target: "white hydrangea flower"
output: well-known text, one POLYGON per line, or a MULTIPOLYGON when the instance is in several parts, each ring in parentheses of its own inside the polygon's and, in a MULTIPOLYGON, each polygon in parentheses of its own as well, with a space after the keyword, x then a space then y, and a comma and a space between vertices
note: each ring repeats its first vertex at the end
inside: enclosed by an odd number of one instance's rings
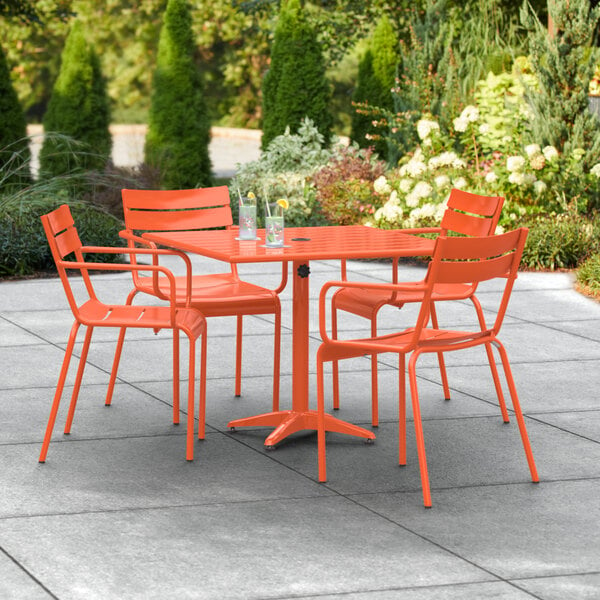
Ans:
POLYGON ((438 221, 441 221, 443 217, 447 207, 447 202, 442 202, 444 203, 441 203, 436 206, 436 210, 434 215, 434 219, 438 221))
POLYGON ((531 167, 535 170, 541 170, 546 164, 546 159, 543 154, 539 153, 530 157, 530 163, 531 167))
POLYGON ((469 105, 461 112, 460 118, 463 118, 470 122, 476 122, 479 118, 479 109, 475 106, 469 105))
POLYGON ((401 218, 403 214, 401 207, 389 201, 384 204, 382 208, 382 216, 387 220, 392 222, 397 220, 401 218))
POLYGON ((488 134, 491 130, 489 123, 483 123, 479 126, 479 130, 478 128, 480 134, 484 135, 488 134))
POLYGON ((497 225, 494 232, 495 235, 500 235, 504 233, 505 233, 505 231, 503 227, 499 225, 497 225))
POLYGON ((516 185, 523 185, 525 182, 525 177, 523 173, 518 171, 514 171, 516 172, 511 172, 508 179, 509 182, 516 185))
POLYGON ((423 181, 419 181, 415 186, 412 193, 416 195, 418 199, 419 198, 425 198, 430 197, 433 190, 432 186, 428 183, 423 181))
POLYGON ((497 181, 498 179, 498 177, 496 173, 492 171, 486 174, 485 179, 485 181, 488 183, 493 183, 497 181))
POLYGON ((418 135, 421 140, 427 140, 433 130, 439 130, 439 125, 436 121, 424 119, 422 119, 417 122, 417 131, 418 135))
POLYGON ((440 156, 434 156, 429 159, 428 164, 428 168, 433 171, 434 170, 441 166, 440 156))
POLYGON ((401 192, 405 194, 409 192, 412 186, 413 182, 413 180, 406 178, 404 178, 400 180, 399 184, 399 188, 401 192))
POLYGON ((467 186, 467 182, 464 177, 459 177, 453 181, 453 186, 458 189, 462 189, 466 187, 467 186))
POLYGON ((376 179, 373 184, 373 188, 376 193, 382 195, 391 193, 391 188, 387 181, 386 176, 382 175, 376 179))
POLYGON ((543 148, 542 152, 547 161, 550 162, 557 158, 559 156, 558 152, 554 146, 549 145, 543 148))
POLYGON ((530 159, 535 156, 541 153, 541 149, 539 145, 534 143, 534 144, 527 145, 525 148, 525 152, 530 159))
POLYGON ((435 176, 434 182, 437 188, 442 188, 450 184, 450 180, 448 176, 446 175, 440 175, 436 177, 435 176))
POLYGON ((399 206, 400 204, 399 198, 396 190, 392 190, 389 198, 387 202, 393 205, 399 206))
POLYGON ((540 195, 547 189, 547 185, 544 181, 538 180, 533 184, 533 186, 534 190, 536 194, 536 195, 540 195))
POLYGON ((460 132, 465 132, 469 124, 469 122, 466 118, 460 117, 453 119, 453 123, 455 131, 460 132))
POLYGON ((456 169, 462 169, 466 167, 467 163, 462 159, 457 157, 452 163, 452 167, 456 169))
POLYGON ((413 177, 418 177, 424 173, 427 169, 426 164, 420 160, 412 160, 406 165, 407 169, 407 174, 413 177))
POLYGON ((531 173, 526 173, 528 174, 524 174, 524 184, 527 185, 532 185, 537 181, 537 177, 533 174, 531 173))
POLYGON ((459 159, 455 152, 451 151, 446 151, 439 155, 440 165, 447 166, 452 166, 455 161, 459 160, 459 159))
POLYGON ((408 207, 413 208, 419 205, 419 196, 414 193, 414 191, 408 194, 405 198, 405 202, 408 207))
POLYGON ((598 163, 592 167, 590 171, 591 174, 598 178, 600 178, 600 163, 598 163))
POLYGON ((508 156, 506 165, 508 172, 515 172, 522 171, 525 165, 525 159, 521 156, 518 155, 514 156, 508 156))

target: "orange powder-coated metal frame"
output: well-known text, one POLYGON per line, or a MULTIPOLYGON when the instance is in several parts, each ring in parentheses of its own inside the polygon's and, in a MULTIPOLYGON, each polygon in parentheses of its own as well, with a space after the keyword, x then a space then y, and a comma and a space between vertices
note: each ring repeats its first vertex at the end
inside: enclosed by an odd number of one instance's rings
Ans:
MULTIPOLYGON (((424 233, 446 235, 451 232, 467 236, 485 236, 494 234, 505 198, 483 196, 456 189, 452 189, 447 203, 447 207, 439 227, 404 230, 420 234, 424 233)), ((377 316, 382 307, 388 305, 400 308, 405 304, 423 302, 423 292, 418 289, 418 281, 413 288, 408 287, 403 291, 376 291, 372 289, 348 287, 338 289, 332 297, 332 337, 337 338, 337 311, 342 310, 371 320, 371 334, 374 338, 377 334, 377 316)), ((439 300, 470 299, 475 308, 481 329, 486 329, 485 319, 479 301, 475 295, 476 285, 458 283, 460 284, 438 284, 432 294, 430 312, 433 327, 439 327, 434 303, 439 300)), ((377 356, 373 354, 371 368, 372 426, 378 426, 378 380, 377 356)), ((486 349, 503 417, 508 422, 508 415, 491 348, 488 344, 486 349)), ((333 409, 339 409, 339 373, 337 361, 333 361, 333 409)), ((443 355, 440 351, 438 359, 445 400, 451 399, 443 355)), ((398 284, 398 262, 396 258, 393 265, 392 283, 398 284)), ((342 279, 346 280, 344 263, 342 269, 342 279)), ((402 285, 411 286, 410 282, 402 285)))
MULTIPOLYGON (((300 430, 317 428, 317 412, 309 409, 309 288, 310 260, 315 260, 412 256, 430 255, 433 249, 434 241, 393 230, 385 231, 363 226, 284 228, 284 248, 266 248, 262 242, 236 240, 234 232, 225 230, 211 231, 147 233, 142 237, 157 244, 234 263, 269 262, 293 262, 293 350, 292 373, 292 409, 285 411, 276 411, 231 421, 227 425, 232 428, 247 426, 268 426, 276 428, 265 440, 266 447, 273 446, 290 434, 300 430)), ((375 439, 373 432, 345 422, 330 415, 325 415, 325 426, 327 430, 375 439)), ((264 230, 258 234, 264 238, 264 230)))
MULTIPOLYGON (((122 189, 122 197, 126 230, 120 233, 127 241, 130 249, 138 246, 157 247, 141 236, 144 232, 187 231, 221 228, 238 232, 232 223, 229 192, 227 186, 180 190, 140 190, 122 189)), ((287 268, 283 267, 281 283, 277 289, 271 290, 240 279, 235 265, 231 263, 229 272, 191 275, 191 280, 185 277, 176 277, 177 303, 182 304, 187 289, 191 287, 191 306, 201 311, 206 318, 217 316, 233 316, 237 317, 236 339, 235 396, 241 396, 243 315, 273 314, 275 334, 273 372, 273 410, 278 410, 279 403, 281 306, 278 295, 286 285, 287 268)), ((127 300, 129 304, 138 292, 154 295, 164 299, 168 296, 168 284, 134 270, 133 275, 134 289, 127 300)), ((187 256, 180 254, 191 273, 191 264, 187 256)), ((203 439, 204 431, 199 430, 198 435, 203 439)), ((135 254, 130 261, 135 264, 135 254)))
POLYGON ((456 351, 481 345, 496 347, 499 352, 532 479, 535 483, 539 480, 506 351, 497 336, 505 314, 521 258, 528 231, 524 228, 502 235, 470 238, 450 237, 439 237, 425 280, 417 286, 402 284, 379 284, 360 282, 338 281, 329 282, 322 287, 319 300, 319 325, 323 342, 317 352, 318 442, 319 481, 323 482, 327 480, 325 436, 327 415, 324 406, 323 364, 327 361, 335 361, 369 354, 374 355, 389 352, 399 353, 399 465, 406 465, 405 356, 410 353, 408 371, 424 505, 430 508, 431 498, 416 378, 416 363, 421 354, 456 351), (327 293, 333 288, 361 288, 376 292, 399 293, 418 291, 423 299, 415 326, 393 334, 348 340, 334 339, 328 335, 326 321, 327 293), (441 330, 438 326, 427 327, 431 314, 431 306, 436 286, 465 284, 474 285, 494 278, 505 278, 505 285, 494 325, 484 330, 474 331, 441 330))
MULTIPOLYGON (((175 298, 175 276, 167 269, 160 266, 100 263, 85 261, 84 255, 103 253, 123 254, 123 248, 114 248, 83 246, 77 233, 69 207, 63 205, 54 211, 41 217, 42 222, 59 275, 64 287, 68 302, 75 318, 70 334, 53 401, 40 455, 39 462, 45 462, 79 327, 83 324, 87 329, 72 394, 64 434, 70 433, 91 339, 94 327, 112 327, 122 329, 107 393, 107 400, 112 397, 125 329, 130 328, 173 329, 173 422, 179 424, 179 331, 183 332, 189 338, 189 359, 186 455, 187 460, 193 460, 194 426, 195 351, 197 338, 201 337, 199 412, 199 428, 204 429, 206 385, 206 323, 202 314, 190 306, 190 294, 188 289, 183 307, 178 306, 173 299, 168 306, 141 306, 106 304, 98 299, 89 274, 89 270, 100 271, 146 270, 166 281, 169 298, 175 298), (78 271, 82 277, 85 288, 84 301, 78 300, 72 289, 68 272, 73 270, 78 271), (64 259, 73 256, 74 261, 64 259)), ((136 249, 134 253, 153 256, 172 254, 170 250, 136 249)))

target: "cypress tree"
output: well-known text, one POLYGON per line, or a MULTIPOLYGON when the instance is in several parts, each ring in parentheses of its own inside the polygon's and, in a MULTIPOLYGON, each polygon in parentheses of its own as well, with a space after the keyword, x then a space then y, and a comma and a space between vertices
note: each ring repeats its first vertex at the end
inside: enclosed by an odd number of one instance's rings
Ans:
POLYGON ((186 0, 168 0, 160 35, 156 69, 154 73, 148 132, 145 148, 146 163, 159 169, 161 186, 165 189, 178 189, 210 186, 212 182, 212 171, 208 148, 210 140, 210 123, 204 93, 203 78, 194 61, 195 46, 190 11, 186 0))
POLYGON ((0 113, 1 117, 0 122, 0 186, 4 187, 9 184, 27 184, 30 180, 29 162, 30 154, 26 129, 26 121, 17 96, 12 84, 6 58, 0 45, 0 113))
POLYGON ((379 21, 364 55, 359 64, 357 84, 353 97, 353 103, 368 104, 374 113, 358 106, 352 117, 351 132, 351 139, 356 142, 362 147, 374 146, 377 153, 383 158, 388 158, 390 154, 387 141, 380 138, 381 130, 373 126, 372 122, 379 112, 378 109, 393 110, 394 104, 392 93, 399 59, 398 52, 398 41, 392 26, 387 16, 383 16, 379 21), (375 136, 375 142, 371 141, 371 136, 375 136))
POLYGON ((307 117, 311 119, 328 144, 331 138, 333 120, 329 107, 331 91, 325 76, 325 66, 316 32, 303 14, 299 0, 283 0, 272 47, 270 68, 263 79, 263 125, 262 148, 266 149, 270 141, 285 132, 288 126, 291 133, 297 132, 303 119, 307 117))
POLYGON ((106 86, 106 81, 102 74, 99 60, 93 46, 88 43, 82 24, 75 20, 68 36, 61 57, 61 67, 43 121, 46 136, 40 153, 40 173, 44 176, 57 176, 77 170, 103 170, 111 157, 112 140, 109 129, 110 121, 110 109, 106 86), (80 143, 75 146, 67 139, 53 135, 53 133, 61 134, 80 143))
POLYGON ((600 122, 590 111, 588 105, 589 84, 597 64, 598 54, 594 41, 600 14, 600 7, 591 8, 589 0, 569 0, 569 2, 549 2, 549 10, 555 29, 554 35, 550 35, 534 14, 524 6, 521 11, 521 21, 530 31, 529 38, 532 68, 539 82, 539 89, 527 95, 534 114, 531 124, 532 141, 541 145, 552 145, 569 157, 574 150, 580 148, 585 150, 584 167, 588 168, 600 161, 600 122))

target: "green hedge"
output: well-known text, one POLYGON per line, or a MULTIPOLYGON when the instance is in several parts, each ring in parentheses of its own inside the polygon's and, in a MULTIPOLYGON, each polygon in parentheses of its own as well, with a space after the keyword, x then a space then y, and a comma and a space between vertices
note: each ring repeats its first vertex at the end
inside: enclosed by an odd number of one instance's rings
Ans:
MULTIPOLYGON (((54 272, 55 267, 41 222, 39 217, 62 204, 61 200, 50 200, 44 205, 37 203, 31 206, 23 205, 17 208, 0 208, 0 276, 24 276, 42 272, 54 272)), ((114 246, 122 246, 123 241, 118 235, 124 224, 114 217, 91 205, 80 203, 71 205, 72 214, 83 245, 114 246)), ((105 254, 107 255, 96 256, 94 260, 105 262, 119 262, 123 259, 118 255, 105 254)))

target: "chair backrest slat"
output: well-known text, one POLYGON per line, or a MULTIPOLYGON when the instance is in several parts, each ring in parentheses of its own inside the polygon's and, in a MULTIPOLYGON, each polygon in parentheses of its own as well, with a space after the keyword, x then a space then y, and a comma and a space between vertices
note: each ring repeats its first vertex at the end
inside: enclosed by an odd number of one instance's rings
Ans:
POLYGON ((122 193, 125 223, 127 229, 133 231, 167 231, 204 229, 220 227, 230 227, 233 223, 231 212, 229 193, 227 186, 184 190, 139 190, 123 189, 122 193))
MULTIPOLYGON (((62 205, 50 213, 41 216, 42 223, 58 273, 64 288, 70 306, 75 316, 79 319, 80 309, 69 280, 68 271, 61 263, 68 255, 73 254, 77 262, 84 259, 81 251, 82 245, 68 205, 62 205)), ((80 269, 88 296, 86 300, 97 299, 87 269, 80 269)))
POLYGON ((496 197, 484 196, 452 188, 447 204, 447 208, 442 219, 441 228, 446 232, 450 231, 469 236, 485 236, 493 234, 498 223, 504 201, 503 197, 496 197))
POLYGON ((229 208, 220 207, 195 210, 124 210, 126 228, 133 231, 172 231, 206 229, 226 226, 232 224, 231 214, 229 208))
POLYGON ((456 283, 477 283, 499 277, 508 277, 513 263, 513 256, 509 254, 503 256, 471 262, 444 262, 439 265, 436 275, 436 281, 439 283, 451 284, 456 283))
POLYGON ((494 332, 498 332, 504 317, 514 282, 516 278, 528 232, 528 228, 521 228, 504 234, 481 237, 451 237, 441 236, 437 239, 432 259, 426 277, 427 287, 419 316, 415 333, 415 340, 419 340, 420 330, 428 325, 429 314, 428 309, 434 286, 441 283, 452 284, 471 284, 475 286, 480 282, 496 278, 504 278, 506 281, 493 328, 494 332))
POLYGON ((51 234, 55 235, 75 225, 68 205, 62 205, 42 218, 42 222, 45 219, 50 229, 51 234))
POLYGON ((78 233, 74 226, 70 226, 67 230, 55 236, 56 248, 61 259, 63 259, 70 254, 79 250, 82 246, 78 233))

